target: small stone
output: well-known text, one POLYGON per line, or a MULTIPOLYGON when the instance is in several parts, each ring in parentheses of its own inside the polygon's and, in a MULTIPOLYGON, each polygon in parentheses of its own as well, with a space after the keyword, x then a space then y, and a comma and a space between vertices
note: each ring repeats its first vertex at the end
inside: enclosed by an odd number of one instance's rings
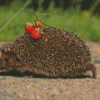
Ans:
POLYGON ((36 100, 39 100, 40 98, 41 97, 37 96, 36 100))
POLYGON ((47 100, 58 100, 55 98, 51 97, 47 100))
POLYGON ((25 96, 21 93, 17 93, 18 98, 23 98, 25 96))
POLYGON ((93 87, 92 89, 99 89, 97 87, 93 87))
POLYGON ((58 95, 59 94, 59 90, 58 92, 55 88, 51 93, 52 96, 58 95))
POLYGON ((94 63, 96 64, 100 64, 100 60, 95 60, 94 63))
POLYGON ((30 98, 30 99, 34 100, 34 95, 33 94, 29 96, 30 98))
POLYGON ((89 80, 86 81, 89 82, 89 80))

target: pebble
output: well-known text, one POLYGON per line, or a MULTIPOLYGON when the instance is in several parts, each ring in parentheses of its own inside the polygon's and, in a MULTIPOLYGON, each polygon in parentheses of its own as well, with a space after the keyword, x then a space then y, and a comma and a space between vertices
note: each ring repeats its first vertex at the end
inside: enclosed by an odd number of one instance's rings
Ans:
POLYGON ((94 63, 96 64, 100 64, 100 60, 95 60, 94 63))
POLYGON ((18 98, 20 98, 20 99, 24 97, 25 96, 21 93, 17 93, 18 98))
POLYGON ((40 96, 37 96, 36 100, 40 100, 40 96))

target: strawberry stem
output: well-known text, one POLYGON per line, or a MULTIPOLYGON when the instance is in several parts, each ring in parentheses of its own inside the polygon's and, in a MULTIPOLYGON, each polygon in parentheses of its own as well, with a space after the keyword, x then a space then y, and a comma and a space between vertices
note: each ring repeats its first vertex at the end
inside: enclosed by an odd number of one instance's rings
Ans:
POLYGON ((44 15, 42 16, 49 15, 53 15, 57 16, 57 14, 52 13, 54 14, 48 13, 44 13, 46 14, 41 14, 38 16, 42 15, 40 16, 44 15))
POLYGON ((56 29, 57 28, 46 24, 42 22, 44 25, 51 27, 56 29))
MULTIPOLYGON (((57 14, 52 13, 54 14, 49 13, 45 13, 45 14, 36 15, 35 13, 36 19, 38 19, 38 16, 42 15, 46 16, 44 15, 53 15, 57 16, 57 14)), ((46 24, 42 22, 44 25, 51 27, 56 29, 57 28, 46 24)))
MULTIPOLYGON (((43 14, 38 15, 34 14, 35 15, 37 20, 38 20, 38 16, 42 15, 41 16, 49 15, 53 15, 57 16, 57 14, 51 13, 53 14, 47 13, 43 14)), ((44 25, 51 27, 56 29, 57 28, 46 24, 42 22, 44 25)), ((34 21, 33 19, 33 25, 35 26, 37 24, 35 19, 34 21)))

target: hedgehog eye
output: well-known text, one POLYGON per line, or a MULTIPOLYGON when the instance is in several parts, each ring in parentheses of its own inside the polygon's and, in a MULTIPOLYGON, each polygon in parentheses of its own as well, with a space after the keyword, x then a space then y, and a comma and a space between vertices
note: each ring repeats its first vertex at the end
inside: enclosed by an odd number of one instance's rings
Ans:
POLYGON ((5 58, 5 62, 9 62, 9 58, 5 58))

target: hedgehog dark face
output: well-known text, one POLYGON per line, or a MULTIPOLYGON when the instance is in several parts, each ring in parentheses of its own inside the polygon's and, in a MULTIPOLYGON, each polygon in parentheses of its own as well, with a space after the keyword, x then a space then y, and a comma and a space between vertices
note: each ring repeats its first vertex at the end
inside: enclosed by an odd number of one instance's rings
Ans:
POLYGON ((15 68, 20 65, 20 60, 16 55, 16 54, 9 52, 0 51, 0 70, 7 69, 5 70, 10 70, 15 68))

